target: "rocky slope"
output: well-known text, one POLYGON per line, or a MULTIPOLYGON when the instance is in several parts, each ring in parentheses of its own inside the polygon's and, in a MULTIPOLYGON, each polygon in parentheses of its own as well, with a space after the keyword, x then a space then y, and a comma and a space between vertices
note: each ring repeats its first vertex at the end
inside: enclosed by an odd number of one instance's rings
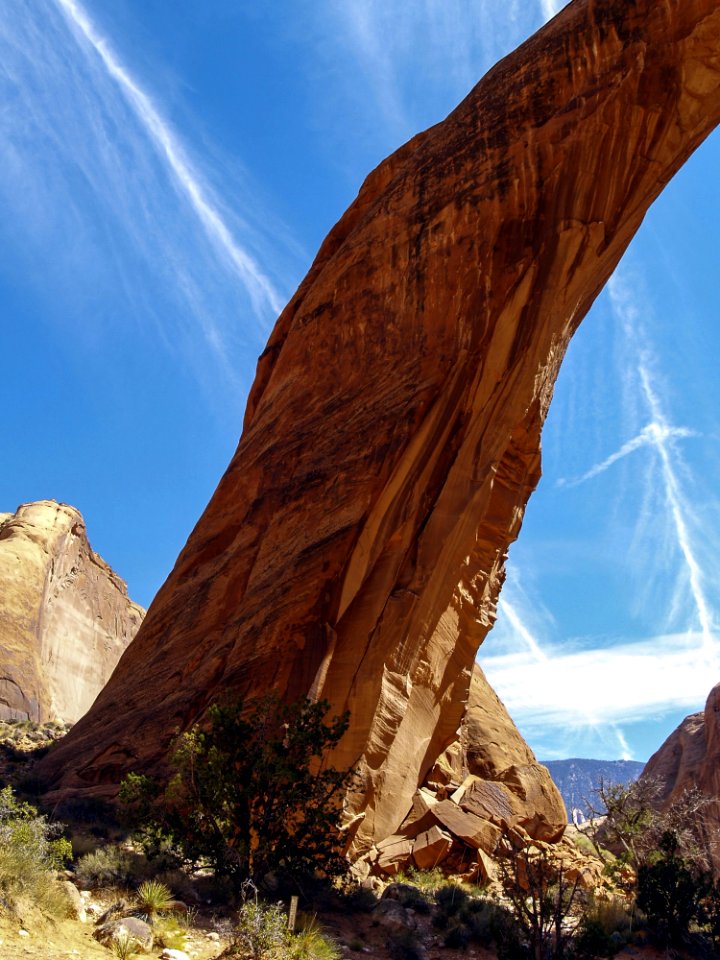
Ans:
POLYGON ((597 791, 601 781, 607 784, 628 784, 638 778, 644 767, 643 762, 624 760, 609 761, 577 758, 543 762, 560 792, 571 820, 575 810, 582 819, 590 815, 591 811, 588 801, 599 811, 600 802, 597 797, 597 791))
POLYGON ((74 722, 87 711, 142 622, 144 611, 127 597, 126 585, 90 547, 82 516, 75 508, 49 500, 21 505, 15 514, 0 514, 0 719, 59 720, 74 722))
POLYGON ((567 817, 562 799, 546 768, 538 763, 477 663, 473 667, 468 701, 458 737, 441 755, 412 799, 411 810, 395 834, 380 840, 355 866, 360 872, 363 866, 390 875, 411 867, 430 868, 442 864, 457 874, 477 869, 481 882, 493 878, 492 857, 502 836, 509 833, 522 842, 530 840, 555 843, 564 833, 567 817))
POLYGON ((658 789, 657 801, 660 808, 665 811, 673 803, 681 800, 684 793, 691 788, 698 788, 707 800, 697 818, 697 826, 716 874, 720 875, 720 683, 710 691, 704 711, 688 716, 650 759, 642 772, 641 779, 652 782, 658 789))
POLYGON ((259 363, 237 452, 130 648, 91 711, 41 768, 54 790, 111 793, 127 769, 156 769, 176 728, 192 724, 221 691, 250 694, 273 687, 290 698, 309 691, 351 711, 352 724, 333 761, 359 769, 360 785, 347 800, 358 852, 397 832, 430 768, 456 735, 468 693, 475 652, 493 623, 508 544, 518 535, 525 505, 540 475, 540 433, 567 343, 622 255, 653 199, 720 119, 720 8, 715 0, 577 1, 491 71, 446 120, 408 142, 369 175, 356 200, 326 238, 309 273, 278 321, 259 363))

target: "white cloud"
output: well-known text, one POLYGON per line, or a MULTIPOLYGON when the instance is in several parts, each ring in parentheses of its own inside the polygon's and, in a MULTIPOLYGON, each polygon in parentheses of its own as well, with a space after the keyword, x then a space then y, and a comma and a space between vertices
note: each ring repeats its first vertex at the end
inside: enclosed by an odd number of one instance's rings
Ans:
POLYGON ((568 0, 540 0, 541 13, 545 21, 552 19, 566 4, 568 0))
MULTIPOLYGON (((692 481, 691 474, 682 460, 675 441, 679 437, 697 436, 693 430, 671 427, 651 371, 656 365, 642 318, 643 307, 626 276, 618 269, 608 286, 611 307, 622 325, 633 355, 637 356, 637 378, 642 398, 651 421, 641 434, 643 444, 648 445, 657 456, 659 467, 659 481, 664 489, 666 528, 674 534, 673 543, 680 566, 676 594, 680 593, 681 585, 686 587, 691 604, 693 623, 689 624, 689 629, 700 628, 701 648, 709 655, 713 655, 713 633, 717 619, 705 586, 705 578, 692 531, 695 526, 692 497, 685 491, 682 478, 692 481)), ((585 478, 596 475, 613 462, 612 457, 586 474, 585 478)))
MULTIPOLYGON (((714 515, 718 504, 711 496, 700 496, 698 480, 683 456, 681 440, 704 438, 691 427, 673 425, 648 329, 652 309, 640 277, 625 267, 617 271, 609 286, 609 302, 616 332, 617 381, 622 391, 620 429, 632 438, 577 476, 554 484, 567 492, 583 484, 589 488, 604 474, 614 474, 602 491, 616 500, 602 509, 592 488, 574 501, 582 511, 605 509, 598 534, 606 539, 597 552, 605 552, 615 570, 624 571, 633 588, 607 597, 610 609, 624 595, 634 605, 632 610, 618 606, 612 617, 629 639, 608 636, 580 643, 559 628, 538 620, 536 611, 543 597, 541 581, 528 593, 518 589, 518 560, 508 565, 508 577, 502 598, 509 598, 510 608, 500 601, 496 636, 490 637, 479 659, 525 736, 542 745, 545 756, 568 755, 576 741, 599 746, 605 755, 618 750, 625 757, 633 756, 630 741, 649 742, 642 729, 656 717, 699 710, 713 684, 720 679, 720 641, 718 629, 714 515), (650 640, 629 640, 633 620, 650 640), (637 461, 625 470, 620 464, 632 457, 637 461)), ((607 397, 613 395, 603 385, 602 402, 594 403, 590 422, 617 429, 607 397)), ((525 579, 533 576, 534 553, 528 550, 522 572, 525 579)), ((578 632, 583 631, 582 612, 577 608, 568 616, 578 632)), ((612 330, 603 330, 608 356, 612 356, 612 330)), ((567 441, 576 448, 578 432, 587 432, 581 422, 567 441)), ((602 573, 602 561, 587 573, 590 578, 602 573)), ((565 545, 571 557, 578 555, 571 538, 565 545)), ((593 585, 596 592, 608 589, 601 580, 593 585)), ((558 623, 564 623, 564 611, 556 610, 558 623)), ((590 635, 594 625, 588 621, 583 632, 590 635)), ((543 544, 544 553, 553 553, 553 545, 543 544)), ((601 368, 600 380, 608 377, 607 368, 601 368)), ((603 437, 602 431, 594 439, 596 446, 603 437)))
POLYGON ((278 314, 284 302, 267 277, 249 253, 238 244, 203 184, 197 172, 193 170, 180 142, 149 97, 138 85, 114 52, 106 38, 100 35, 79 3, 74 0, 55 0, 69 20, 96 52, 109 75, 116 81, 145 130, 166 162, 210 238, 229 260, 248 289, 257 313, 262 316, 266 305, 278 314))
MULTIPOLYGON (((287 240, 287 229, 270 215, 254 184, 236 161, 193 155, 176 122, 172 127, 160 109, 75 0, 58 0, 46 5, 6 0, 0 20, 0 181, 0 238, 18 259, 18 273, 33 277, 36 263, 44 263, 42 281, 36 286, 45 321, 61 324, 66 336, 95 346, 119 338, 129 349, 144 349, 155 339, 203 384, 219 411, 237 410, 252 373, 251 366, 283 301, 281 290, 290 288, 304 260, 287 240)), ((182 116, 182 98, 174 98, 174 116, 182 116)), ((189 121, 195 140, 199 137, 195 119, 189 121)))
POLYGON ((498 59, 513 49, 538 25, 535 11, 516 0, 425 0, 409 4, 403 0, 353 0, 352 4, 327 0, 319 6, 316 20, 318 63, 322 65, 320 81, 327 86, 327 70, 332 70, 333 87, 344 110, 366 125, 374 142, 396 144, 443 118, 460 101, 498 59))
POLYGON ((619 725, 673 710, 697 710, 703 704, 711 686, 720 676, 720 644, 716 635, 711 638, 712 650, 700 654, 702 635, 682 633, 655 637, 640 641, 572 651, 569 643, 545 648, 546 658, 542 660, 525 651, 495 656, 491 654, 480 657, 483 669, 517 723, 560 732, 568 726, 619 725))
POLYGON ((557 486, 576 486, 594 478, 605 472, 615 463, 641 447, 665 448, 668 440, 679 438, 696 437, 697 433, 689 428, 677 427, 671 427, 664 423, 654 421, 649 424, 635 437, 623 444, 618 450, 577 478, 560 478, 557 482, 557 486))

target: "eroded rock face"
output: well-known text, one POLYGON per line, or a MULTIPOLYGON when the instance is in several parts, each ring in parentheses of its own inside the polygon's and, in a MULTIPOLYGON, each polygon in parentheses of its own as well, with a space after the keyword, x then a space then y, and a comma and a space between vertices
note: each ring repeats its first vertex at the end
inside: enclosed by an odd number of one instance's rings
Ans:
POLYGON ((87 711, 142 622, 144 611, 127 597, 126 585, 90 547, 81 513, 72 507, 49 500, 21 505, 15 514, 0 514, 0 717, 38 720, 55 719, 74 722, 87 711))
POLYGON ((641 774, 641 780, 652 781, 658 789, 658 806, 665 811, 672 804, 680 801, 686 791, 697 788, 708 800, 696 817, 696 826, 716 875, 720 875, 720 771, 720 683, 711 690, 703 712, 687 716, 650 759, 641 774))
POLYGON ((309 691, 351 711, 352 722, 333 762, 359 767, 362 786, 347 799, 358 851, 396 833, 430 767, 455 736, 468 694, 474 654, 494 621, 506 550, 519 531, 525 504, 540 475, 540 433, 567 343, 617 263, 654 197, 720 119, 720 10, 716 0, 578 0, 488 74, 445 121, 417 136, 371 172, 351 207, 327 237, 308 275, 278 320, 258 367, 237 452, 131 647, 89 714, 40 769, 56 789, 112 793, 125 771, 157 767, 175 730, 191 724, 221 692, 254 693, 274 688, 290 698, 309 691))
POLYGON ((457 739, 439 757, 412 801, 412 808, 396 834, 372 848, 363 858, 369 869, 391 875, 415 866, 422 869, 445 864, 457 872, 468 871, 475 863, 483 881, 492 877, 492 857, 502 837, 522 842, 538 841, 556 843, 565 831, 567 816, 562 799, 546 768, 538 763, 479 666, 474 664, 468 701, 457 739))

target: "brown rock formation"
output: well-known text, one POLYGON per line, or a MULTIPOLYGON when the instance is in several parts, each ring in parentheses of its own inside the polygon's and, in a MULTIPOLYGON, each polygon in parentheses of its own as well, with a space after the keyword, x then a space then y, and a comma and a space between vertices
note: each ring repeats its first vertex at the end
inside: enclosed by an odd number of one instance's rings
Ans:
POLYGON ((15 514, 0 514, 0 717, 38 720, 55 719, 74 722, 87 711, 142 622, 144 611, 127 597, 126 585, 90 547, 81 514, 75 508, 49 500, 21 505, 15 514))
POLYGON ((348 815, 356 818, 358 849, 396 833, 425 774, 455 735, 467 696, 474 654, 493 622, 507 546, 518 535, 525 504, 540 475, 540 433, 567 343, 620 258, 656 195, 720 119, 720 8, 715 0, 577 0, 488 74, 445 121, 414 138, 370 173, 357 198, 326 239, 309 273, 277 322, 257 371, 237 452, 132 645, 94 707, 41 769, 57 788, 111 793, 124 771, 157 766, 175 727, 191 724, 221 691, 251 693, 273 687, 289 697, 310 691, 351 710, 352 724, 334 762, 358 765, 364 787, 349 798, 348 815))
POLYGON ((557 842, 565 831, 567 816, 562 799, 546 768, 538 763, 478 665, 474 665, 469 696, 458 738, 437 760, 424 784, 414 796, 411 810, 396 834, 370 850, 364 859, 369 869, 376 865, 381 872, 393 875, 413 864, 423 869, 434 856, 432 867, 451 858, 451 866, 459 872, 468 872, 475 863, 486 878, 489 871, 487 855, 491 857, 504 834, 521 841, 557 842))
POLYGON ((702 807, 695 824, 716 874, 720 876, 720 683, 710 691, 704 711, 687 717, 648 761, 641 775, 641 780, 652 781, 658 790, 657 802, 660 809, 664 810, 681 800, 686 791, 696 787, 707 799, 707 804, 702 807))

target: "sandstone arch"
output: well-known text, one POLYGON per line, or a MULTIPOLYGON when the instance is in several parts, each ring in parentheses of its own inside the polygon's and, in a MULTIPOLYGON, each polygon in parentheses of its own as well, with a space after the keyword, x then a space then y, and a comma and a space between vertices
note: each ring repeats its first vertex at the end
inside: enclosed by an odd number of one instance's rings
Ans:
POLYGON ((540 430, 567 344, 665 183, 720 120, 720 11, 715 0, 578 0, 488 74, 444 122, 417 136, 370 173, 354 203, 325 240, 308 275, 284 311, 260 360, 237 452, 132 645, 91 711, 40 768, 56 789, 111 792, 125 770, 156 765, 175 726, 190 724, 222 689, 246 692, 273 685, 289 696, 311 690, 352 711, 353 723, 337 761, 360 763, 365 789, 350 799, 351 811, 363 812, 357 840, 359 847, 394 832, 423 773, 455 735, 476 650, 493 622, 507 547, 519 531, 525 504, 540 475, 540 430))

